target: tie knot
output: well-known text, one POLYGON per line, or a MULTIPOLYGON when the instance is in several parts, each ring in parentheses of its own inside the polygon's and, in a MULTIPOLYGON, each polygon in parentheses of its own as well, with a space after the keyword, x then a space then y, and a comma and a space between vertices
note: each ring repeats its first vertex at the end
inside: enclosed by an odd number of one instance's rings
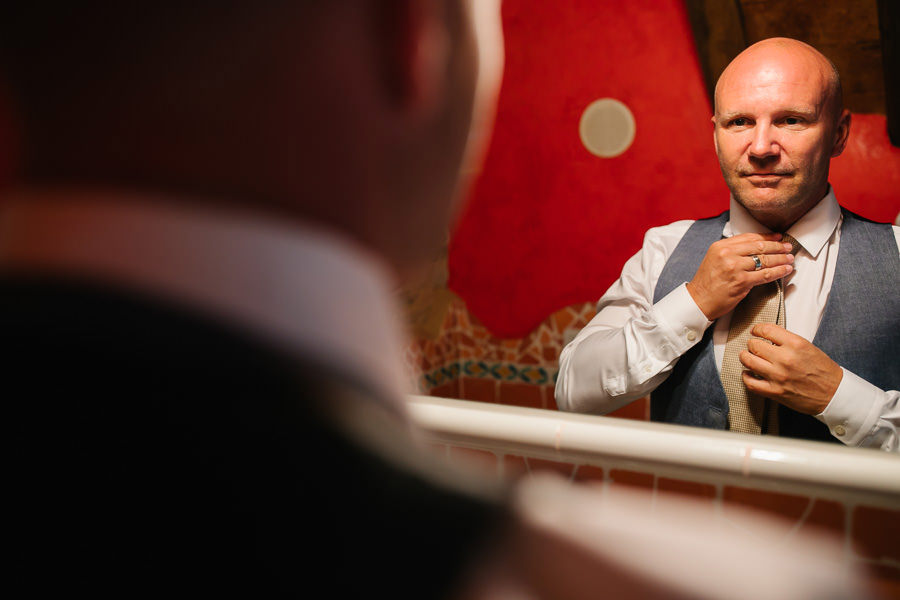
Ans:
POLYGON ((782 242, 786 243, 790 243, 792 245, 791 254, 796 255, 799 250, 800 250, 801 246, 799 242, 794 238, 790 235, 786 233, 783 234, 782 242))

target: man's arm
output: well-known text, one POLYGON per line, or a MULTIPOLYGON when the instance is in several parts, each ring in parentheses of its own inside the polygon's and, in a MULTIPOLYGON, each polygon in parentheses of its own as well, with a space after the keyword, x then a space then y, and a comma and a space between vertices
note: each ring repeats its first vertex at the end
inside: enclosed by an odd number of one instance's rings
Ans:
POLYGON ((682 237, 693 221, 680 221, 664 227, 651 229, 646 233, 642 249, 627 261, 619 278, 599 300, 597 314, 562 351, 555 395, 560 410, 599 414, 606 414, 650 392, 665 380, 678 358, 699 340, 709 323, 682 285, 653 306, 654 288, 664 265, 682 237), (688 330, 694 333, 688 341, 688 330))
MULTIPOLYGON (((827 425, 833 436, 848 446, 879 448, 886 451, 900 452, 900 390, 882 390, 839 365, 808 341, 775 325, 759 325, 752 333, 769 341, 750 339, 747 350, 741 356, 741 362, 758 377, 745 373, 744 380, 748 389, 777 401, 798 412, 811 415, 827 425)), ((900 227, 894 226, 893 231, 897 248, 900 255, 900 227)))
POLYGON ((560 371, 556 387, 556 401, 561 410, 600 414, 607 414, 651 392, 667 378, 678 359, 702 338, 704 330, 710 323, 692 301, 684 285, 678 287, 653 306, 648 297, 623 297, 621 279, 600 301, 597 315, 561 353, 560 371))
POLYGON ((682 221, 648 231, 642 250, 627 262, 620 278, 601 299, 596 316, 562 352, 555 398, 560 409, 569 411, 606 414, 656 389, 668 376, 679 358, 701 339, 704 331, 714 320, 732 310, 753 286, 785 276, 791 269, 790 245, 781 243, 779 234, 744 234, 721 240, 711 245, 692 280, 674 290, 654 304, 653 293, 663 267, 692 222, 682 221), (756 270, 752 254, 757 254, 762 262, 762 269, 756 270))
POLYGON ((747 349, 741 355, 741 361, 748 370, 743 375, 745 384, 749 390, 775 400, 796 411, 813 416, 827 425, 836 438, 849 446, 872 447, 900 453, 900 391, 884 391, 841 367, 821 350, 805 339, 774 324, 761 324, 754 327, 752 334, 762 339, 750 338, 747 349))

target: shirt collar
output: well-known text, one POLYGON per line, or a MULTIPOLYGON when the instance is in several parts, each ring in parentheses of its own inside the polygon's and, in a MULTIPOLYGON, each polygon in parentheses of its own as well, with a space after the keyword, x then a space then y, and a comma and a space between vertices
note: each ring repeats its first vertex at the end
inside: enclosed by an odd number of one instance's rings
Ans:
MULTIPOLYGON (((842 217, 841 211, 830 185, 827 193, 818 204, 811 209, 789 228, 787 232, 798 241, 803 249, 815 258, 832 236, 842 217)), ((730 214, 729 221, 723 230, 723 234, 727 237, 744 233, 764 233, 771 232, 768 228, 756 221, 744 207, 732 196, 730 200, 730 214)))
POLYGON ((251 215, 184 207, 163 198, 104 192, 21 190, 7 198, 0 210, 0 273, 24 270, 81 277, 121 285, 152 296, 165 298, 225 319, 318 364, 339 369, 383 398, 400 405, 407 381, 401 360, 404 344, 402 326, 387 269, 371 255, 344 239, 301 224, 288 224, 251 215))

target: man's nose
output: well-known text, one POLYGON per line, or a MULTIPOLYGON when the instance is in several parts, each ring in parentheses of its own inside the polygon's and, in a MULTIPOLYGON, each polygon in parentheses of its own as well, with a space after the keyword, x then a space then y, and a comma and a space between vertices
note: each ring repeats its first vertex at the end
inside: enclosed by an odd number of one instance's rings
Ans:
POLYGON ((748 151, 751 157, 758 158, 767 158, 779 154, 780 150, 780 146, 771 125, 759 123, 753 130, 753 136, 748 151))

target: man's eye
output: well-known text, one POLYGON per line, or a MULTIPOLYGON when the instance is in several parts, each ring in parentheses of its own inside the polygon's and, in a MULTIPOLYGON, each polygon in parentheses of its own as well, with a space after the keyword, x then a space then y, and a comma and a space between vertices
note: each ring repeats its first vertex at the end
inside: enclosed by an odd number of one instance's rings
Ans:
POLYGON ((730 125, 735 126, 742 127, 748 124, 748 120, 744 118, 734 118, 730 123, 730 125))
POLYGON ((801 123, 802 123, 802 119, 801 119, 797 117, 788 117, 784 119, 784 121, 787 125, 797 125, 801 123))

